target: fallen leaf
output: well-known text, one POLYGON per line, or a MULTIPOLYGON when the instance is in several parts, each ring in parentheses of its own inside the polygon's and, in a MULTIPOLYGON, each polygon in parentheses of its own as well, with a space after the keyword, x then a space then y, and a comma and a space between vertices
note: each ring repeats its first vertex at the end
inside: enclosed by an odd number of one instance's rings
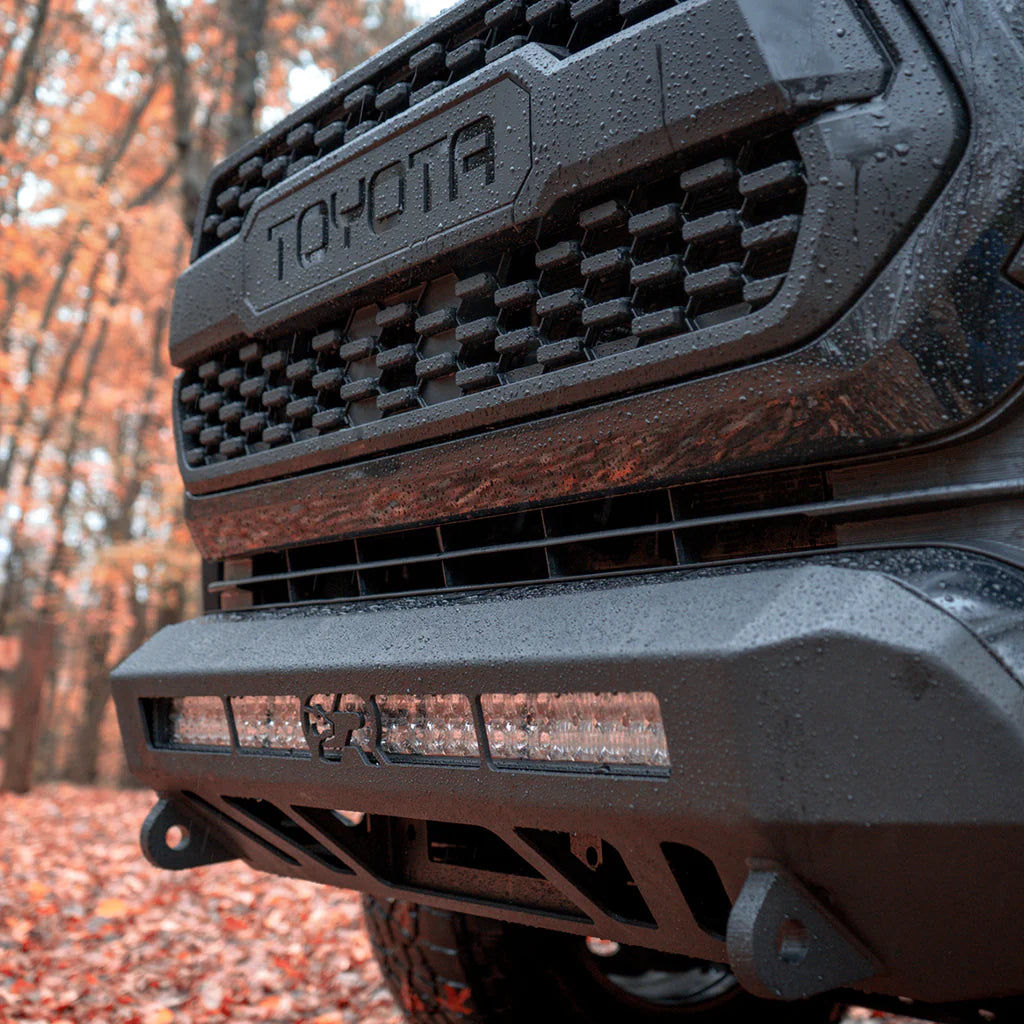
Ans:
MULTIPOLYGON (((137 847, 138 826, 154 803, 152 793, 46 785, 26 796, 0 795, 0 879, 0 935, 9 941, 0 951, 0 1023, 7 1024, 330 1024, 405 1024, 388 992, 361 925, 358 894, 258 872, 238 860, 183 872, 162 872, 144 861, 137 847), (37 915, 34 908, 46 878, 55 914, 37 915)), ((900 1024, 900 1019, 851 1013, 845 1023, 900 1024)), ((461 990, 441 993, 453 1007, 463 999, 461 990)))
POLYGON ((124 900, 117 898, 108 898, 100 901, 97 905, 95 912, 96 916, 107 919, 114 919, 126 916, 131 912, 131 908, 124 900))

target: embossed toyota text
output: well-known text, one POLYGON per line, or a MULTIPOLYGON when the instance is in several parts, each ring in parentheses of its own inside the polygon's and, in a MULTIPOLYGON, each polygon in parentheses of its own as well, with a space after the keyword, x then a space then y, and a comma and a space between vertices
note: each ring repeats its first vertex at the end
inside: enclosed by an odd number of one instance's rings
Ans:
POLYGON ((395 227, 407 210, 414 208, 425 214, 441 204, 456 203, 460 198, 460 191, 471 183, 490 185, 495 178, 495 135, 492 117, 484 116, 447 135, 409 152, 405 159, 392 160, 368 175, 346 177, 343 167, 336 180, 323 183, 331 190, 306 204, 301 210, 275 221, 266 230, 266 241, 274 248, 278 281, 283 281, 291 268, 305 268, 357 247, 362 230, 378 235, 395 227))
POLYGON ((306 295, 305 302, 336 300, 365 285, 466 244, 474 238, 489 237, 514 223, 514 202, 532 167, 529 92, 509 78, 502 78, 431 114, 426 104, 418 121, 396 123, 390 135, 362 139, 320 159, 306 172, 282 183, 257 199, 241 232, 244 303, 257 315, 306 295))

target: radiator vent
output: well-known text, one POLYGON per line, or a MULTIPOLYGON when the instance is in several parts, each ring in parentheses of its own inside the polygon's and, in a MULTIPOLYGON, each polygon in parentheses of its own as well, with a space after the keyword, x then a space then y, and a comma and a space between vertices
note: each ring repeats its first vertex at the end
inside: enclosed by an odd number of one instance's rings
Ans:
POLYGON ((763 479, 696 484, 506 514, 355 539, 309 545, 227 561, 216 567, 218 578, 209 583, 209 610, 296 605, 480 589, 544 581, 588 578, 707 564, 741 558, 835 547, 834 517, 830 514, 830 491, 823 470, 800 470, 763 479))

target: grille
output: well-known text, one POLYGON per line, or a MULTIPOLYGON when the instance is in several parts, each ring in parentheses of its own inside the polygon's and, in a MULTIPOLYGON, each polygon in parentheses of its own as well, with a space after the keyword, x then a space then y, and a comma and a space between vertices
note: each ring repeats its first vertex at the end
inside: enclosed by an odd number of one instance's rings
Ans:
POLYGON ((742 317, 766 305, 781 287, 793 259, 806 193, 803 171, 791 132, 784 132, 709 153, 701 164, 622 184, 588 199, 585 206, 552 214, 541 223, 534 242, 510 245, 486 261, 429 280, 375 304, 331 315, 332 319, 273 339, 253 341, 184 372, 178 394, 182 448, 187 465, 198 467, 297 442, 624 351, 667 336, 683 334, 742 317))
POLYGON ((381 598, 487 588, 553 580, 567 580, 695 566, 733 559, 836 547, 835 523, 843 514, 830 502, 831 491, 823 470, 800 470, 754 481, 739 480, 687 485, 355 539, 305 546, 223 562, 218 568, 218 579, 208 584, 208 611, 381 598))
POLYGON ((367 76, 353 76, 351 88, 330 105, 282 135, 271 135, 262 151, 230 171, 211 194, 201 225, 197 255, 202 255, 238 232, 246 212, 261 193, 392 117, 532 41, 560 57, 569 56, 675 4, 672 0, 543 0, 528 5, 517 0, 501 0, 484 11, 459 20, 441 19, 436 36, 414 52, 367 76))

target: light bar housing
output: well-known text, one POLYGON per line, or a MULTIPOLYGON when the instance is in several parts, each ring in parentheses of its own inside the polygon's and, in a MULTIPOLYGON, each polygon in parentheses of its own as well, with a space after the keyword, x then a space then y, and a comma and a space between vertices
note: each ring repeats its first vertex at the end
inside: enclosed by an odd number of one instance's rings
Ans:
POLYGON ((479 697, 479 718, 469 697, 462 694, 378 694, 367 700, 355 694, 318 693, 304 698, 297 695, 191 696, 146 701, 145 705, 154 746, 178 749, 236 746, 241 753, 266 753, 338 759, 347 746, 361 751, 370 760, 452 758, 479 759, 484 748, 496 764, 557 764, 587 767, 617 766, 668 770, 670 762, 659 701, 652 692, 486 693, 479 697))

